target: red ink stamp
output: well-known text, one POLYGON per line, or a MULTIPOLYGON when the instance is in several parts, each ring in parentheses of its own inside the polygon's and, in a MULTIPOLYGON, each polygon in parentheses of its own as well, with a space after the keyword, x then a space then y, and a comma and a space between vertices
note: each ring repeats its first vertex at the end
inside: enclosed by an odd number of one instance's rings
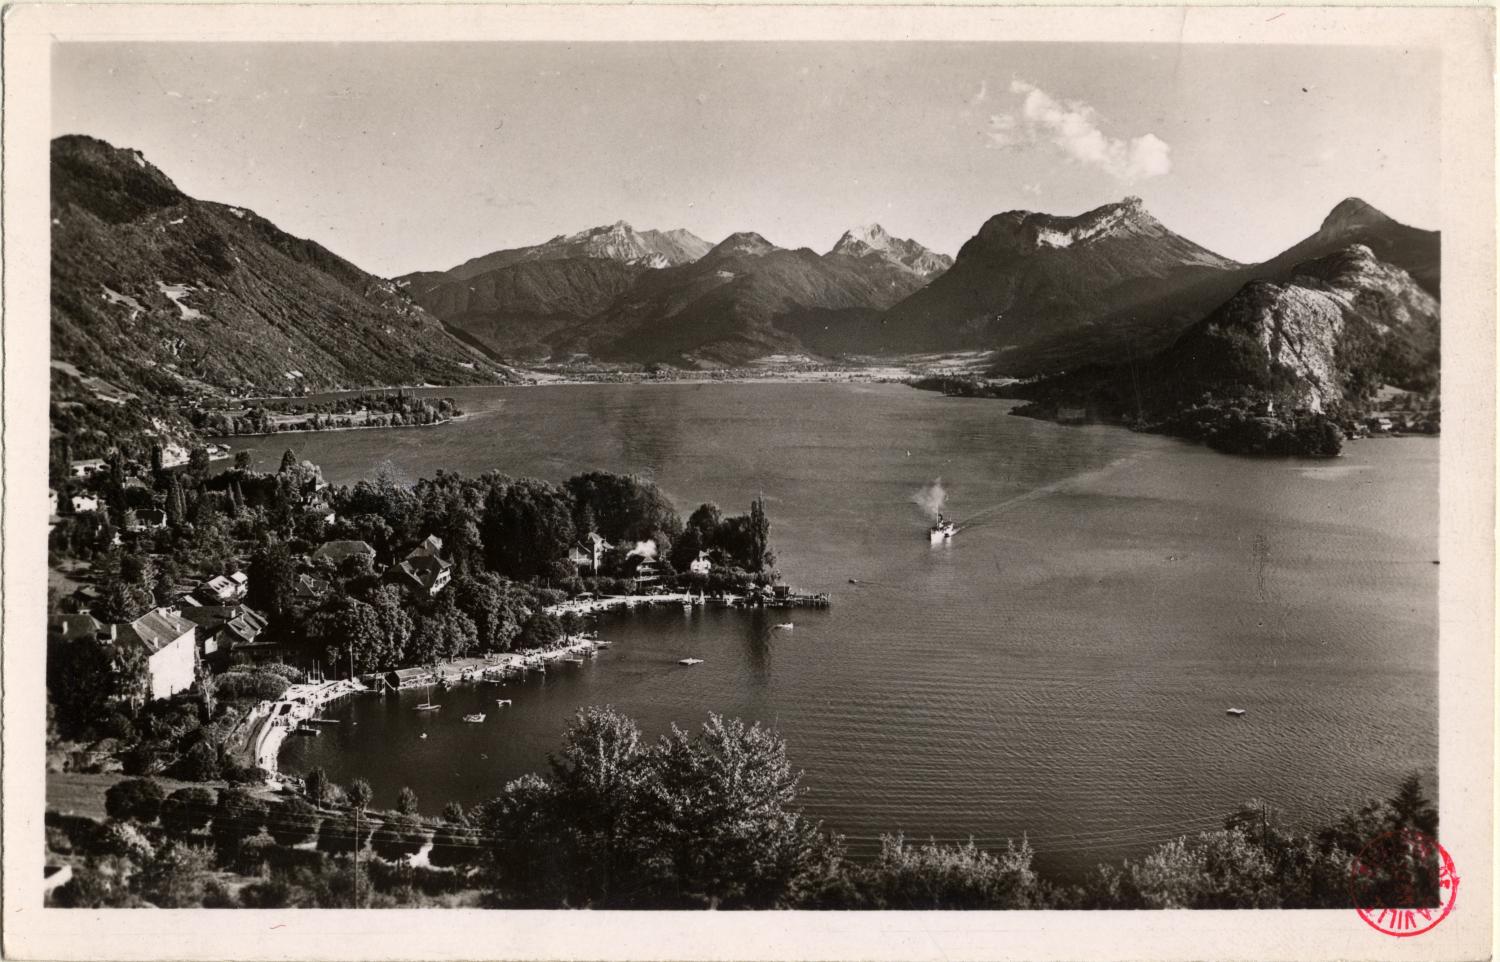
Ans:
POLYGON ((1448 852, 1432 838, 1422 832, 1407 828, 1381 835, 1369 842, 1351 865, 1351 890, 1354 904, 1361 918, 1377 931, 1396 937, 1410 937, 1425 933, 1441 922, 1452 911, 1460 881, 1448 852))

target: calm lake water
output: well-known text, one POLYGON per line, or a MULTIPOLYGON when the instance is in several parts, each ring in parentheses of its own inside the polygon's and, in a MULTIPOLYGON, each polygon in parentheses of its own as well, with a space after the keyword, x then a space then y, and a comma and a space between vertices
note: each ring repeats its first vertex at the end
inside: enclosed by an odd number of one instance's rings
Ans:
POLYGON ((562 665, 524 684, 464 687, 440 695, 441 713, 413 713, 420 696, 355 698, 331 712, 344 723, 317 738, 290 739, 282 763, 291 772, 322 764, 338 780, 366 777, 387 806, 404 784, 417 789, 424 811, 491 798, 507 780, 542 767, 576 707, 610 703, 637 718, 649 735, 698 724, 712 711, 763 721, 781 731, 805 776, 807 808, 867 853, 881 832, 995 844, 1027 834, 1043 868, 1069 875, 1181 833, 1214 827, 1241 800, 1264 798, 1304 823, 1390 791, 1409 769, 1434 779, 1437 754, 1437 441, 1411 438, 1352 443, 1337 461, 1251 460, 1110 427, 1066 427, 1007 415, 1007 402, 947 398, 897 385, 604 385, 451 390, 473 416, 445 427, 246 439, 258 468, 273 469, 288 443, 340 484, 386 469, 413 480, 441 469, 561 479, 594 468, 652 476, 685 515, 707 499, 736 514, 765 493, 781 572, 797 588, 834 593, 830 610, 760 613, 713 609, 609 615, 598 626, 616 645, 585 666, 562 665), (914 494, 940 476, 962 532, 948 545, 930 547, 914 494), (489 713, 482 726, 461 722, 474 709, 489 713), (515 698, 514 708, 494 710, 498 695, 515 698), (771 631, 790 616, 794 631, 771 631))

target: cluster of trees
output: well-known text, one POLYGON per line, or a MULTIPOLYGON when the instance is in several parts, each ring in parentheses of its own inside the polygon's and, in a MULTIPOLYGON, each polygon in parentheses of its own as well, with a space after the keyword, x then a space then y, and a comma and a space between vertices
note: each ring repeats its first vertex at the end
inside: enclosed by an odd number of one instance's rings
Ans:
POLYGON ((1252 405, 1244 402, 1216 401, 1186 407, 1157 428, 1163 432, 1204 442, 1214 449, 1227 453, 1332 457, 1341 452, 1345 431, 1338 423, 1322 414, 1293 412, 1280 416, 1257 415, 1252 405))
POLYGON ((397 426, 433 424, 449 420, 463 413, 454 399, 419 397, 401 391, 394 394, 370 393, 332 399, 314 403, 296 399, 277 399, 250 404, 240 413, 214 409, 194 409, 189 417, 193 427, 209 436, 259 435, 287 431, 324 430, 357 426, 397 426))
MULTIPOLYGON (((158 448, 148 468, 130 466, 118 452, 90 484, 102 500, 99 510, 65 517, 53 533, 53 555, 92 558, 92 595, 49 596, 49 612, 88 610, 103 624, 128 622, 215 574, 234 574, 244 558, 248 582, 247 604, 268 617, 265 640, 273 640, 308 664, 368 673, 481 653, 554 646, 584 627, 576 613, 557 618, 543 610, 575 592, 631 590, 628 578, 652 547, 670 583, 674 556, 689 561, 709 550, 718 571, 703 587, 773 578, 768 517, 759 499, 747 515, 725 519, 714 505, 702 505, 684 526, 671 503, 653 484, 633 477, 597 472, 579 475, 561 485, 491 473, 475 479, 444 472, 408 485, 386 474, 347 487, 328 489, 317 466, 286 451, 275 472, 253 472, 243 451, 228 469, 210 477, 206 452, 198 449, 184 468, 164 469, 158 448), (442 554, 452 565, 452 578, 435 596, 400 575, 398 565, 410 547, 431 534, 443 540, 442 554), (592 531, 610 542, 598 571, 583 579, 568 553, 592 531), (376 556, 312 560, 318 546, 333 540, 366 541, 376 556), (152 505, 165 505, 165 525, 122 532, 115 520, 152 505)), ((205 780, 236 769, 212 736, 260 698, 274 697, 286 684, 273 674, 245 672, 219 677, 217 699, 210 673, 178 700, 197 725, 162 734, 138 716, 148 691, 144 659, 95 638, 53 639, 49 653, 49 696, 54 722, 52 743, 105 740, 129 770, 205 780)))
POLYGON ((900 836, 886 836, 874 859, 851 860, 839 840, 801 812, 801 776, 788 762, 784 741, 761 726, 713 716, 694 734, 677 729, 651 743, 633 721, 606 707, 580 711, 545 773, 515 779, 496 798, 470 809, 450 803, 437 818, 421 816, 415 791, 403 789, 393 810, 374 811, 368 783, 337 787, 320 768, 306 774, 302 796, 268 800, 235 788, 183 788, 168 794, 152 779, 121 781, 106 794, 107 823, 48 815, 48 848, 74 865, 74 880, 53 894, 53 904, 95 907, 123 905, 308 906, 477 904, 508 907, 934 909, 1346 908, 1382 899, 1437 904, 1438 878, 1434 852, 1413 833, 1437 838, 1437 813, 1416 776, 1407 777, 1391 800, 1366 805, 1310 832, 1294 832, 1275 809, 1254 801, 1227 815, 1222 829, 1173 839, 1136 860, 1099 866, 1082 882, 1051 881, 1038 871, 1026 841, 989 852, 974 845, 912 844, 900 836), (1382 835, 1407 855, 1354 870, 1361 850, 1382 835))

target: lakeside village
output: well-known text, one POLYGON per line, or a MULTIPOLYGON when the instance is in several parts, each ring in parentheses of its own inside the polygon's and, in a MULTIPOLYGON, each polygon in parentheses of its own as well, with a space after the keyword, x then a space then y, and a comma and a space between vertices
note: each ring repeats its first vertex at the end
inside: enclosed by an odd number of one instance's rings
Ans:
MULTIPOLYGON (((332 698, 446 677, 524 670, 551 658, 580 656, 600 642, 583 635, 585 613, 609 604, 709 602, 769 605, 826 604, 828 598, 799 596, 778 585, 763 502, 735 517, 705 503, 684 522, 653 484, 597 471, 557 484, 490 473, 474 480, 442 472, 406 487, 384 477, 332 489, 314 465, 286 452, 276 473, 251 472, 245 460, 214 476, 200 447, 181 469, 133 466, 117 453, 74 486, 71 463, 57 458, 52 473, 64 496, 50 534, 45 904, 61 907, 373 907, 946 909, 1351 907, 1350 868, 1368 839, 1413 827, 1436 838, 1436 811, 1413 776, 1394 795, 1300 832, 1262 802, 1231 811, 1220 829, 1161 843, 1139 859, 1099 867, 1082 883, 1043 876, 1026 841, 993 850, 884 836, 874 859, 849 858, 839 837, 802 812, 803 785, 781 738, 762 726, 712 715, 701 728, 647 740, 634 721, 606 708, 581 709, 545 771, 511 780, 493 800, 424 815, 410 785, 386 808, 362 779, 340 787, 315 767, 296 785, 272 773, 278 741, 332 698)), ((1392 874, 1360 879, 1364 904, 1396 891, 1435 902, 1440 868, 1425 858, 1391 859, 1392 874)))
POLYGON ((243 451, 230 468, 211 475, 206 450, 198 447, 179 469, 165 466, 159 448, 145 467, 115 452, 98 464, 54 456, 48 628, 49 768, 54 771, 108 772, 277 785, 276 756, 282 739, 332 700, 356 692, 501 678, 541 668, 550 660, 585 657, 607 642, 585 636, 586 616, 609 607, 643 604, 826 605, 828 596, 800 596, 778 581, 763 502, 756 500, 746 515, 725 517, 715 505, 701 505, 685 523, 652 483, 608 473, 581 474, 560 485, 490 473, 474 480, 443 472, 408 487, 383 477, 336 489, 323 482, 319 468, 287 451, 276 473, 252 472, 243 451))

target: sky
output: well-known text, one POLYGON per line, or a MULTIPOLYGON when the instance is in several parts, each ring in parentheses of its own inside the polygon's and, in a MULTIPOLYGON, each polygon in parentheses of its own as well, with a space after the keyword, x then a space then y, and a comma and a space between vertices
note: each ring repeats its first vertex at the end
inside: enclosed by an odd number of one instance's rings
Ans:
POLYGON ((60 43, 53 48, 53 134, 82 133, 140 151, 189 195, 251 208, 293 234, 314 239, 374 274, 448 268, 474 256, 624 219, 638 229, 683 227, 714 243, 734 231, 755 230, 780 246, 828 250, 849 227, 873 222, 951 255, 993 214, 1018 208, 1070 215, 1135 194, 1169 228, 1221 254, 1246 262, 1269 258, 1312 232, 1338 200, 1357 195, 1406 224, 1439 229, 1439 62, 1432 51, 1361 47, 1015 43, 212 43, 60 43))

